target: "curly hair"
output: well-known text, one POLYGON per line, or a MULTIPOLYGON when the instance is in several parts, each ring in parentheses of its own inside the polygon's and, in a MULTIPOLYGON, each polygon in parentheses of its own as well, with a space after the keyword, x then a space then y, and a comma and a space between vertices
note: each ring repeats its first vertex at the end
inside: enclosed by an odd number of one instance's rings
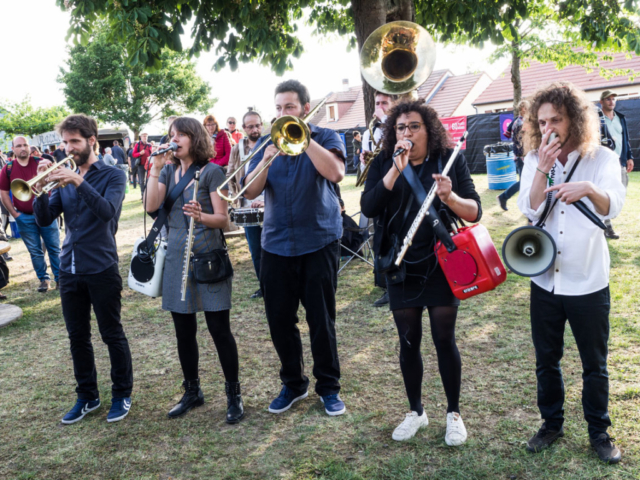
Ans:
MULTIPOLYGON (((178 117, 172 123, 168 132, 174 131, 186 134, 191 139, 190 155, 196 165, 206 165, 215 154, 209 135, 204 126, 194 119, 189 117, 178 117)), ((180 163, 179 159, 174 156, 172 160, 174 164, 179 165, 180 163)))
POLYGON ((210 114, 206 116, 203 121, 203 126, 207 124, 208 123, 215 123, 216 127, 216 133, 220 130, 219 125, 219 124, 216 119, 212 114, 210 114))
POLYGON ((383 149, 388 152, 393 152, 397 141, 395 127, 397 119, 404 114, 415 112, 421 115, 424 124, 427 131, 427 149, 428 155, 433 156, 440 154, 444 154, 450 147, 451 140, 445 128, 439 119, 436 111, 432 108, 426 105, 424 99, 420 99, 415 101, 402 101, 392 108, 388 113, 387 119, 384 125, 383 142, 383 149))
POLYGON ((525 152, 536 151, 540 146, 542 139, 542 135, 539 124, 538 113, 541 106, 546 103, 550 103, 559 112, 566 114, 570 121, 569 134, 576 142, 583 155, 589 155, 593 153, 599 144, 599 123, 596 111, 593 104, 587 99, 585 93, 570 82, 555 82, 539 90, 531 97, 531 103, 526 120, 523 137, 525 152))

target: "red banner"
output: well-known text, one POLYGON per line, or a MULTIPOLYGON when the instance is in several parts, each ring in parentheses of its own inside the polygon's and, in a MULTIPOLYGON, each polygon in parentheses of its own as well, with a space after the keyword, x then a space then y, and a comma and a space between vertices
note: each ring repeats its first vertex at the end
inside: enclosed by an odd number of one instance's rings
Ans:
MULTIPOLYGON (((441 122, 451 137, 453 142, 452 147, 459 141, 463 134, 467 129, 467 116, 459 116, 457 117, 440 118, 441 122)), ((466 150, 466 139, 462 146, 462 150, 466 150)))

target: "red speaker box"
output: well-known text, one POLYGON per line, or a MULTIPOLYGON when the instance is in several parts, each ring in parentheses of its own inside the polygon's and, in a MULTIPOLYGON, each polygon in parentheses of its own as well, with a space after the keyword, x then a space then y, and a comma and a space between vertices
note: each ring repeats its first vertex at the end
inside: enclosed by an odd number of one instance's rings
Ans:
POLYGON ((505 281, 507 273, 489 234, 486 228, 479 223, 470 227, 463 227, 451 238, 458 249, 448 252, 442 243, 438 242, 435 247, 440 265, 455 296, 462 300, 492 290, 505 281))

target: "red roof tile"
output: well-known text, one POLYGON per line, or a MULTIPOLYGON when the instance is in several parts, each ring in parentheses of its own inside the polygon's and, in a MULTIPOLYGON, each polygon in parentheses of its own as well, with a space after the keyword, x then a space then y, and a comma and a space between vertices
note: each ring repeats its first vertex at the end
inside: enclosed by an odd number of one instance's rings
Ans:
MULTIPOLYGON (((543 64, 532 60, 530 67, 521 70, 522 93, 523 97, 531 95, 536 89, 553 81, 570 81, 583 90, 595 90, 636 84, 640 84, 640 77, 632 82, 625 76, 619 76, 608 80, 600 76, 598 69, 588 73, 583 67, 575 65, 569 66, 561 70, 557 70, 554 62, 543 64)), ((487 88, 472 104, 479 105, 513 100, 513 90, 509 65, 501 75, 487 87, 487 88)), ((635 55, 627 60, 624 53, 614 54, 614 60, 609 62, 602 62, 601 66, 605 68, 640 70, 640 57, 635 55)))
POLYGON ((436 110, 441 117, 448 117, 453 115, 455 111, 466 97, 479 80, 483 74, 469 74, 458 76, 452 76, 448 78, 442 86, 428 103, 429 106, 436 110))

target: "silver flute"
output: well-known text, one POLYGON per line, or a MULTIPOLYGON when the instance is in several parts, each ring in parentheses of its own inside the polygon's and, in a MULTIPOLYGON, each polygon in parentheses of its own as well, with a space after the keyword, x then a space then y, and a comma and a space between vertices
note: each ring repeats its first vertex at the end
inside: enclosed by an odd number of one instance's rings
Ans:
MULTIPOLYGON (((194 234, 195 218, 190 216, 189 226, 189 230, 184 254, 183 265, 181 289, 181 300, 186 301, 186 292, 192 253, 194 234)), ((197 202, 197 197, 199 185, 200 170, 197 170, 195 174, 193 196, 192 200, 197 202)))
MULTIPOLYGON (((419 210, 407 234, 404 239, 402 247, 394 264, 399 267, 408 249, 411 245, 417 231, 425 217, 430 214, 428 211, 436 196, 437 182, 434 183, 431 188, 419 210)), ((457 144, 441 174, 446 176, 448 173, 459 153, 466 138, 468 132, 465 131, 457 144)), ((408 164, 407 167, 411 168, 408 164)))

